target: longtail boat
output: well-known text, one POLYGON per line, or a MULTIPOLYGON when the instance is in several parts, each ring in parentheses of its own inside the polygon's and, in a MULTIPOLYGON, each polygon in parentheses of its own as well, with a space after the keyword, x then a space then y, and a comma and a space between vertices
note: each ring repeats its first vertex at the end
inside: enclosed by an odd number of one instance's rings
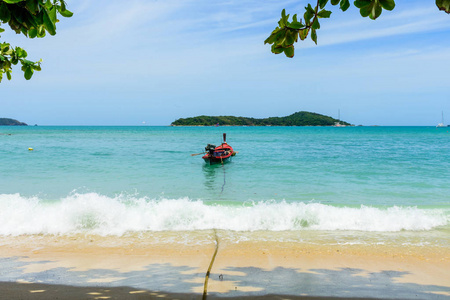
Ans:
POLYGON ((235 156, 237 152, 235 152, 231 146, 226 142, 226 133, 223 133, 223 141, 221 145, 217 146, 216 146, 212 144, 208 144, 205 148, 205 152, 206 154, 202 157, 205 161, 207 163, 212 164, 223 163, 229 160, 233 156, 235 156))

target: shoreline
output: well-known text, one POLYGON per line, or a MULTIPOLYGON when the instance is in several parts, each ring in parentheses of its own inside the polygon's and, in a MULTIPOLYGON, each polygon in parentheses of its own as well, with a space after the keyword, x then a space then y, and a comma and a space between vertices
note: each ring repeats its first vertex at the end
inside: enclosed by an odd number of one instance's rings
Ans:
MULTIPOLYGON (((450 299, 450 280, 447 273, 450 268, 450 248, 440 246, 360 245, 318 245, 296 242, 258 241, 254 240, 240 241, 230 241, 223 232, 217 231, 218 253, 212 266, 207 288, 208 298, 282 299, 288 296, 292 299, 316 299, 333 298, 356 299, 361 298, 394 299, 423 299, 450 299)), ((160 237, 163 233, 140 237, 100 237, 82 235, 66 236, 25 236, 0 238, 0 286, 9 299, 21 298, 26 299, 81 299, 100 299, 105 296, 120 299, 135 299, 163 297, 171 299, 200 299, 204 291, 205 276, 215 249, 215 231, 209 230, 200 233, 205 238, 200 244, 186 244, 176 240, 162 242, 160 237)))

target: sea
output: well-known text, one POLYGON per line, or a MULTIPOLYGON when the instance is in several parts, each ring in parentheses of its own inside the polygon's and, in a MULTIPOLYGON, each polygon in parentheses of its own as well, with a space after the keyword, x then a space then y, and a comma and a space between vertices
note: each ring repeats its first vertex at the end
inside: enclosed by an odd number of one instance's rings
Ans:
POLYGON ((384 244, 450 247, 450 128, 422 127, 255 127, 86 126, 23 126, 17 127, 0 127, 0 237, 89 235, 109 237, 118 241, 134 236, 139 237, 155 233, 163 240, 194 244, 202 242, 198 233, 214 229, 236 242, 249 239, 296 242, 326 245, 352 244, 361 245, 384 244), (210 165, 204 162, 201 154, 207 144, 221 144, 223 132, 227 134, 227 142, 239 153, 225 164, 210 165))

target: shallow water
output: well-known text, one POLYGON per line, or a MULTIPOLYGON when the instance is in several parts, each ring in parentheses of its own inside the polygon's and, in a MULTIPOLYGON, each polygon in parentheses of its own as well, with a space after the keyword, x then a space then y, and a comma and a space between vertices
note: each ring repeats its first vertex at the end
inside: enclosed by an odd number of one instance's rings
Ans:
POLYGON ((150 232, 169 232, 200 231, 214 228, 223 230, 239 239, 250 233, 249 237, 329 243, 383 243, 393 240, 397 243, 436 244, 448 246, 450 227, 450 134, 447 130, 430 127, 355 127, 339 128, 317 127, 1 127, 0 138, 0 234, 6 236, 28 234, 86 234, 122 236, 150 232), (227 133, 229 143, 239 153, 228 164, 209 166, 200 157, 189 154, 202 152, 207 143, 221 144, 222 132, 227 133))

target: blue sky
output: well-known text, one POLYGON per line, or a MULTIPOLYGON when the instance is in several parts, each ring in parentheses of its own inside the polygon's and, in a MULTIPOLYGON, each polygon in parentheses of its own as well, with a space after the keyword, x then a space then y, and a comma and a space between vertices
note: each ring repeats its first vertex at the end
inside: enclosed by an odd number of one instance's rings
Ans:
POLYGON ((275 27, 283 7, 289 14, 302 13, 307 1, 245 0, 212 1, 202 0, 132 0, 128 1, 104 0, 67 0, 68 8, 75 13, 72 18, 60 18, 56 36, 30 40, 9 30, 3 33, 0 40, 25 48, 31 60, 43 59, 42 71, 36 73, 30 81, 25 81, 19 67, 14 69, 12 81, 4 80, 0 85, 0 117, 11 117, 30 124, 49 125, 143 125, 168 125, 177 118, 201 115, 229 115, 255 117, 285 116, 297 111, 309 111, 336 117, 340 109, 341 119, 357 125, 435 125, 440 122, 442 110, 450 125, 450 16, 438 10, 433 1, 399 1, 392 12, 384 11, 376 21, 361 17, 354 5, 345 13, 329 5, 333 12, 330 19, 322 19, 317 46, 311 41, 296 43, 296 56, 292 59, 270 53, 270 46, 262 43, 275 27))

